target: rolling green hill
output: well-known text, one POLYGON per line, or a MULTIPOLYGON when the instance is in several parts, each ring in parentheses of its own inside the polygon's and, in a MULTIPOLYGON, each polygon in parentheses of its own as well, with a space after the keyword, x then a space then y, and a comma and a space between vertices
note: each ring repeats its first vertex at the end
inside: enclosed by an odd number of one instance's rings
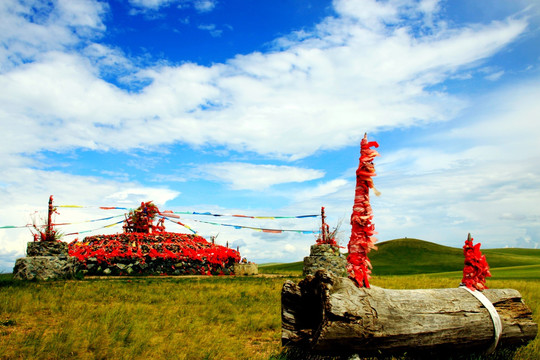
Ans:
MULTIPOLYGON (((422 274, 461 271, 463 267, 464 258, 462 249, 449 247, 422 240, 406 238, 387 241, 378 244, 378 250, 370 252, 370 259, 374 268, 374 275, 397 275, 422 274)), ((530 273, 531 269, 535 270, 540 267, 540 249, 527 249, 508 248, 504 249, 481 249, 492 269, 512 267, 512 273, 519 274, 521 270, 530 273)), ((303 261, 284 264, 274 264, 260 267, 261 273, 277 273, 302 274, 303 261)))
POLYGON ((267 264, 259 265, 259 272, 266 274, 282 274, 301 275, 303 268, 303 260, 298 262, 288 263, 279 263, 267 264))

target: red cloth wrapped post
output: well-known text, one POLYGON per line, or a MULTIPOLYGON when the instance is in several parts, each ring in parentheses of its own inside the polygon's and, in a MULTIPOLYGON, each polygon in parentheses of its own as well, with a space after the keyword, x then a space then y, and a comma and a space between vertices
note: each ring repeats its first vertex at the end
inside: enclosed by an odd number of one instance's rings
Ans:
POLYGON ((463 272, 462 285, 466 286, 471 290, 482 290, 487 289, 486 282, 486 277, 491 277, 491 274, 489 270, 489 266, 485 257, 480 250, 481 242, 473 246, 473 239, 469 233, 468 237, 463 247, 465 259, 463 272))
POLYGON ((369 189, 374 187, 372 177, 376 176, 373 161, 374 158, 380 154, 375 150, 370 147, 378 147, 378 142, 368 142, 366 133, 361 142, 361 155, 359 161, 359 166, 356 172, 356 183, 355 196, 351 221, 352 228, 350 240, 348 246, 349 255, 347 259, 348 262, 347 269, 349 276, 359 287, 365 287, 369 288, 369 279, 371 271, 371 264, 367 255, 372 249, 376 249, 375 245, 376 240, 373 236, 375 233, 374 226, 371 222, 373 217, 369 199, 369 189))
POLYGON ((326 218, 325 215, 324 207, 321 207, 321 217, 322 221, 321 230, 320 234, 316 241, 318 245, 326 244, 334 246, 338 246, 338 245, 335 238, 335 231, 331 233, 329 229, 329 226, 325 221, 326 218))

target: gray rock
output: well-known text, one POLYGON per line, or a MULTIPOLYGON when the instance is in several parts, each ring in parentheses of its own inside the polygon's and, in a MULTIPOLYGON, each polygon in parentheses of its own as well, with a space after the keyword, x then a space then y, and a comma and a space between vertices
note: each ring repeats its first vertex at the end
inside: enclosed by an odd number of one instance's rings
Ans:
POLYGON ((340 251, 338 246, 335 246, 327 244, 316 244, 311 246, 310 251, 310 255, 313 256, 341 256, 340 251))
POLYGON ((247 264, 241 263, 235 263, 234 266, 234 274, 238 276, 243 276, 243 275, 247 276, 252 275, 257 275, 258 273, 258 268, 257 264, 251 263, 245 263, 247 264))
POLYGON ((339 247, 326 244, 319 245, 315 245, 311 246, 310 256, 304 258, 303 275, 314 275, 319 270, 323 269, 333 273, 335 276, 347 276, 346 266, 347 264, 346 258, 339 252, 339 247))
POLYGON ((27 257, 45 256, 68 257, 68 244, 64 242, 58 241, 38 241, 34 242, 27 242, 27 257))
POLYGON ((74 276, 77 266, 75 259, 71 258, 62 259, 54 256, 34 256, 17 259, 14 268, 13 273, 14 279, 27 280, 47 280, 71 278, 74 276))

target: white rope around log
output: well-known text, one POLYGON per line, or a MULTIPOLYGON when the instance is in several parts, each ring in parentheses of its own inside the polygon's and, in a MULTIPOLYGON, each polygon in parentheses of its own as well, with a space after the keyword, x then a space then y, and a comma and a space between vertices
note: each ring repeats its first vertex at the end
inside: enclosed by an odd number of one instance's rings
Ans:
POLYGON ((490 354, 494 352, 499 342, 500 338, 502 334, 502 323, 499 315, 497 311, 489 299, 481 292, 477 290, 473 291, 466 286, 462 285, 459 287, 464 289, 470 293, 477 299, 481 302, 488 311, 491 317, 494 327, 494 338, 493 342, 487 350, 485 354, 490 354))

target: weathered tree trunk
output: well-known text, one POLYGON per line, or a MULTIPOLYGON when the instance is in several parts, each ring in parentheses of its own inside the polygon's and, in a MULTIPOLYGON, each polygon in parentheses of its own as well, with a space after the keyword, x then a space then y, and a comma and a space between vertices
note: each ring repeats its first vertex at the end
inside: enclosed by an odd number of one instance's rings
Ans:
MULTIPOLYGON (((461 288, 414 290, 389 290, 376 287, 359 289, 349 278, 337 277, 320 270, 315 276, 308 276, 298 284, 288 281, 284 285, 282 291, 282 341, 284 346, 300 347, 323 354, 357 354, 365 356, 405 352, 429 353, 482 351, 489 348, 494 340, 494 326, 487 309, 472 294, 461 288)), ((523 344, 535 338, 539 326, 533 322, 531 310, 524 304, 518 291, 511 289, 491 289, 482 292, 492 302, 500 317, 503 328, 499 346, 523 344)))

